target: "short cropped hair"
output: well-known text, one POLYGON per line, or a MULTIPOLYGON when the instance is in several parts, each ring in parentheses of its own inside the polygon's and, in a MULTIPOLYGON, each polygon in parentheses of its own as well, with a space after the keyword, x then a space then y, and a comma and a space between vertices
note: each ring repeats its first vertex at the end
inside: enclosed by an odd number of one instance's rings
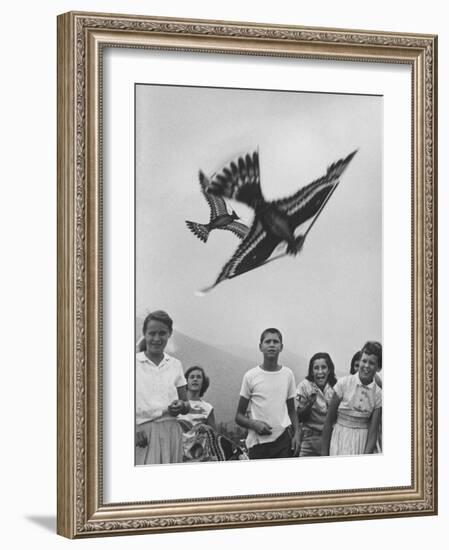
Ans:
POLYGON ((362 349, 362 353, 366 353, 368 355, 375 355, 378 359, 378 361, 379 371, 382 367, 382 346, 379 342, 375 341, 370 341, 366 342, 362 349))
POLYGON ((362 353, 361 351, 357 351, 353 356, 351 360, 350 367, 350 374, 355 374, 356 372, 355 367, 355 363, 361 359, 362 353))
POLYGON ((173 320, 165 311, 161 310, 157 310, 153 312, 151 312, 147 315, 144 321, 142 331, 144 335, 148 325, 151 320, 158 321, 166 325, 170 332, 171 333, 173 329, 173 320))
POLYGON ((189 374, 195 370, 199 370, 202 374, 203 379, 202 381, 202 385, 199 394, 201 398, 207 390, 210 384, 210 380, 209 378, 202 367, 198 365, 195 365, 188 368, 184 375, 187 381, 189 374))
POLYGON ((266 335, 266 334, 271 333, 277 334, 279 337, 282 344, 282 335, 279 329, 275 328, 266 328, 262 333, 260 337, 260 344, 262 343, 266 335))
POLYGON ((337 380, 335 374, 335 367, 333 362, 330 356, 327 352, 319 352, 314 354, 311 358, 309 362, 308 375, 307 373, 306 379, 312 382, 314 381, 313 372, 313 364, 316 360, 321 359, 325 360, 329 370, 329 374, 328 377, 327 382, 332 388, 336 384, 337 380))

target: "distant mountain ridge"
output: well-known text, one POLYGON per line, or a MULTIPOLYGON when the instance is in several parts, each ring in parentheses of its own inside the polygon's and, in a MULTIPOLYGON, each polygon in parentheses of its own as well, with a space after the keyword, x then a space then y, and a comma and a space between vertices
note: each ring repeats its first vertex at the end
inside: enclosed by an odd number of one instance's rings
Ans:
MULTIPOLYGON (((245 372, 257 365, 261 358, 261 355, 257 348, 253 351, 238 347, 227 350, 220 347, 211 345, 174 330, 167 346, 166 352, 178 358, 182 363, 185 372, 191 365, 202 365, 210 379, 210 385, 204 398, 214 406, 216 422, 233 423, 238 402, 242 379, 245 372)), ((304 360, 284 349, 280 357, 280 362, 294 372, 296 383, 303 379, 307 371, 304 360)), ((137 320, 137 334, 141 333, 142 321, 137 320)))

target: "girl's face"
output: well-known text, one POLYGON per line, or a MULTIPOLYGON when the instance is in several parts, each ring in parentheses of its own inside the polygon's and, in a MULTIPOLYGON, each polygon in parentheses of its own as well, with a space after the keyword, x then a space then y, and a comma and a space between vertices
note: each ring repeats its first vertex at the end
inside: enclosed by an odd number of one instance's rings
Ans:
POLYGON ((359 370, 358 372, 360 380, 362 384, 366 385, 370 384, 373 380, 375 375, 378 370, 378 358, 375 354, 368 355, 367 353, 363 352, 360 362, 359 370))
POLYGON ((146 346, 146 351, 149 356, 160 357, 163 353, 169 338, 171 336, 171 332, 165 324, 159 321, 151 319, 148 323, 144 335, 146 346))
POLYGON ((187 379, 187 389, 193 392, 200 392, 203 384, 203 376, 202 372, 198 369, 195 369, 190 372, 187 379))
POLYGON ((361 360, 356 360, 353 365, 353 370, 354 372, 352 373, 356 374, 359 371, 360 361, 361 360))
POLYGON ((321 358, 315 360, 312 365, 312 372, 314 381, 320 388, 324 388, 326 384, 329 374, 329 368, 325 359, 321 358))

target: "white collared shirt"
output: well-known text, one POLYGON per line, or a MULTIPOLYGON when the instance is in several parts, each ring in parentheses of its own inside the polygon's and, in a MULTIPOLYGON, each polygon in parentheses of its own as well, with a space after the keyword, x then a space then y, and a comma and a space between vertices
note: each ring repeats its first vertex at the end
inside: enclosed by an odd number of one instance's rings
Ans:
POLYGON ((186 380, 184 376, 181 362, 177 359, 165 353, 161 362, 157 365, 150 360, 145 354, 145 352, 140 352, 136 354, 136 423, 141 424, 162 417, 169 404, 178 398, 177 388, 181 387, 186 385, 186 380))
POLYGON ((338 379, 334 387, 334 391, 341 399, 339 410, 351 411, 354 416, 365 417, 369 417, 375 409, 382 407, 382 391, 377 385, 374 380, 368 385, 363 385, 360 380, 358 373, 338 379))

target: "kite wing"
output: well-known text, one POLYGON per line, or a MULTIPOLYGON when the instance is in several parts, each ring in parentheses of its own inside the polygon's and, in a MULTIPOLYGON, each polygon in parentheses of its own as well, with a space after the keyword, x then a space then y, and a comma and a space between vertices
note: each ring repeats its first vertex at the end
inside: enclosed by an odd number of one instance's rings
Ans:
POLYGON ((294 229, 318 213, 335 187, 339 182, 340 177, 357 151, 354 151, 344 159, 340 159, 329 167, 325 175, 297 191, 295 194, 289 197, 275 201, 274 204, 281 210, 287 214, 294 229))
POLYGON ((207 191, 211 194, 230 198, 244 203, 254 208, 254 203, 258 200, 263 199, 260 184, 260 176, 258 151, 239 158, 232 162, 219 173, 214 176, 210 182, 207 191))
POLYGON ((249 227, 246 225, 242 223, 237 221, 233 221, 225 226, 221 227, 221 229, 228 230, 230 231, 241 239, 245 238, 249 231, 249 227))
POLYGON ((202 193, 210 208, 210 221, 212 221, 218 217, 228 214, 227 206, 224 200, 221 196, 212 194, 208 192, 209 181, 207 177, 200 170, 199 176, 200 184, 202 193))

